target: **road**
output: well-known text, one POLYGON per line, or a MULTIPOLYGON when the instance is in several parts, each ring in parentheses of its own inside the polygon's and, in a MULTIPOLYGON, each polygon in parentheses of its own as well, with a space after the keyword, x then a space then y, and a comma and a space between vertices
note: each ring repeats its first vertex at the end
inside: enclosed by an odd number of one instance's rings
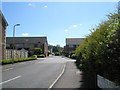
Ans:
POLYGON ((73 62, 73 61, 69 59, 64 57, 64 58, 60 56, 49 56, 51 57, 44 58, 40 58, 37 60, 30 61, 26 62, 16 63, 12 65, 13 64, 7 65, 5 65, 1 68, 3 69, 2 72, 2 82, 0 82, 0 85, 2 85, 2 88, 49 88, 51 86, 61 73, 62 72, 66 62, 73 62))

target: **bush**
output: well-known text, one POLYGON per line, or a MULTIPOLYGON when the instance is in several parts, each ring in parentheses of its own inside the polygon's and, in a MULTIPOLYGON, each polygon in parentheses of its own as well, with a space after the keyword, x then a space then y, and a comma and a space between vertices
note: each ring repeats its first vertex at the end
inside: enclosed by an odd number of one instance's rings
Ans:
POLYGON ((60 53, 55 53, 55 56, 60 56, 60 53))
POLYGON ((72 54, 71 57, 72 59, 76 59, 76 54, 72 54))
POLYGON ((44 58, 46 56, 43 54, 41 54, 36 56, 39 58, 44 58))
POLYGON ((7 64, 12 63, 12 59, 8 59, 10 60, 2 60, 2 64, 7 64))
POLYGON ((77 60, 77 64, 78 64, 80 68, 82 68, 86 71, 88 71, 99 74, 108 79, 117 83, 118 84, 120 84, 120 22, 120 14, 112 14, 114 15, 109 15, 109 19, 108 20, 103 22, 95 29, 91 30, 95 32, 90 32, 92 33, 88 36, 86 38, 83 43, 81 43, 79 47, 76 50, 77 60))
POLYGON ((14 60, 14 63, 26 61, 32 60, 36 60, 38 58, 34 57, 28 57, 30 58, 26 58, 14 59, 4 60, 0 60, 1 63, 4 64, 9 64, 13 62, 14 60))

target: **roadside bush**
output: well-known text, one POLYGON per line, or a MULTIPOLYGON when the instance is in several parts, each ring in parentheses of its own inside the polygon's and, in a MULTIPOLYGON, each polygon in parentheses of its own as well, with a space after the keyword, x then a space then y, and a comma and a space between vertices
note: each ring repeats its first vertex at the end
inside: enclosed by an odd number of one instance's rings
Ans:
POLYGON ((55 56, 60 56, 60 53, 55 53, 55 56))
POLYGON ((76 59, 76 54, 72 54, 70 58, 75 59, 76 59))
POLYGON ((9 64, 13 62, 14 60, 14 63, 26 61, 32 60, 36 60, 38 58, 34 57, 28 57, 30 58, 26 58, 14 59, 4 60, 0 60, 0 62, 4 65, 5 64, 9 64))
POLYGON ((85 71, 88 71, 95 74, 99 74, 108 79, 115 82, 120 85, 120 22, 120 13, 114 13, 116 14, 112 14, 108 15, 108 20, 101 23, 97 28, 92 30, 91 34, 87 36, 83 43, 81 43, 79 47, 76 50, 77 61, 77 65, 85 71))
POLYGON ((8 64, 12 62, 12 59, 8 59, 10 60, 2 60, 2 64, 8 64))
POLYGON ((39 58, 44 58, 46 56, 43 54, 41 54, 36 56, 39 58))
POLYGON ((36 58, 37 58, 37 55, 32 55, 34 56, 30 56, 36 58))

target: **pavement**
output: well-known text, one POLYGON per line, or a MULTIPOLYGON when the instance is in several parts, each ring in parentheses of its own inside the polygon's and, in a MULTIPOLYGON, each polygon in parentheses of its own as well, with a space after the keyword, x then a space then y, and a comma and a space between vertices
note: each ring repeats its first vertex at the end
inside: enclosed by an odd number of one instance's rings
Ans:
POLYGON ((80 88, 82 84, 83 83, 79 83, 82 81, 82 71, 81 71, 78 69, 77 68, 74 62, 67 62, 66 68, 64 74, 62 76, 54 86, 53 88, 80 88))

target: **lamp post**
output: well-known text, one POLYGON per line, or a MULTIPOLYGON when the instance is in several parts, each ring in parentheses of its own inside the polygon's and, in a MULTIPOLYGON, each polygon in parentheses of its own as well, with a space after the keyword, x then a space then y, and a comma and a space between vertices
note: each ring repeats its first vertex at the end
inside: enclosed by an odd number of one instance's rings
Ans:
POLYGON ((15 40, 14 36, 15 38, 15 28, 16 26, 20 26, 20 24, 15 24, 13 28, 13 51, 12 55, 13 53, 13 58, 12 63, 14 63, 14 53, 15 45, 14 44, 15 40))

